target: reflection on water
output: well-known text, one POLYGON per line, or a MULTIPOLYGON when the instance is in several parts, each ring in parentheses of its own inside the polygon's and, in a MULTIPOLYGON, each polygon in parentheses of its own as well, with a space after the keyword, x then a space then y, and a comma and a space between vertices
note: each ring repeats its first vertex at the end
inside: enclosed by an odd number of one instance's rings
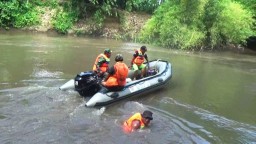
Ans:
POLYGON ((107 47, 112 48, 113 52, 111 60, 113 65, 113 58, 115 54, 120 53, 124 55, 125 61, 128 65, 132 57, 133 50, 142 44, 127 43, 112 40, 69 37, 51 37, 43 34, 7 33, 0 35, 0 129, 0 143, 112 143, 184 143, 254 143, 256 138, 255 116, 256 100, 255 94, 256 80, 256 58, 253 56, 228 53, 214 54, 209 53, 201 54, 167 50, 150 46, 148 51, 149 59, 166 59, 172 63, 174 72, 172 80, 164 89, 122 101, 106 107, 98 108, 86 108, 84 105, 88 99, 80 97, 78 93, 73 91, 59 91, 59 87, 80 72, 90 70, 97 55, 107 47), (124 120, 136 112, 142 112, 146 109, 151 109, 154 119, 151 124, 150 128, 140 130, 128 135, 124 134, 121 126, 124 120))

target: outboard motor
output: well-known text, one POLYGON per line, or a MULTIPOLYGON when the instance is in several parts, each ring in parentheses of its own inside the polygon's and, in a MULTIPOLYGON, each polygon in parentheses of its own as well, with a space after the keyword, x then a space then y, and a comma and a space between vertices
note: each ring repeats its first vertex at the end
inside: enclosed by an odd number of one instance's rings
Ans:
POLYGON ((91 96, 98 92, 99 91, 101 87, 99 83, 100 80, 96 74, 92 71, 85 71, 87 72, 82 72, 75 77, 75 90, 82 96, 91 96))

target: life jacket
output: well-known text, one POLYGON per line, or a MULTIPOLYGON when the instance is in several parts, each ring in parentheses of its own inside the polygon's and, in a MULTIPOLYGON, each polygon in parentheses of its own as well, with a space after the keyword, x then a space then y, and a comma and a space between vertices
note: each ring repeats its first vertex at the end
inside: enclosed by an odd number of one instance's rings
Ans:
POLYGON ((143 53, 139 50, 136 50, 135 53, 138 52, 138 56, 134 59, 133 63, 137 64, 139 67, 144 61, 144 54, 141 54, 143 53))
POLYGON ((96 59, 93 67, 93 71, 97 71, 97 66, 95 65, 97 65, 100 58, 103 57, 105 60, 105 62, 99 66, 99 67, 102 72, 106 72, 108 68, 108 63, 109 65, 110 60, 105 54, 102 54, 98 55, 96 59))
POLYGON ((132 132, 132 121, 135 120, 139 120, 141 125, 140 128, 141 129, 145 127, 145 125, 142 120, 142 115, 139 113, 135 113, 134 115, 130 117, 127 121, 124 122, 123 127, 124 132, 128 133, 132 132))
POLYGON ((125 86, 126 82, 126 79, 128 75, 128 70, 129 72, 127 65, 125 63, 121 62, 116 62, 115 66, 114 64, 115 74, 109 77, 105 83, 106 88, 107 87, 116 86, 125 86))

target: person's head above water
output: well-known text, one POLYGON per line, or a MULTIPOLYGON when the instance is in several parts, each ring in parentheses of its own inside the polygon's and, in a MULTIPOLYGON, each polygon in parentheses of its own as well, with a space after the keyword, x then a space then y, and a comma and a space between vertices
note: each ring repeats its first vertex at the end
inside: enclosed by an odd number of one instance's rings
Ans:
POLYGON ((142 120, 146 127, 150 122, 152 119, 153 121, 153 116, 152 118, 153 113, 151 111, 147 110, 145 110, 142 115, 142 120))

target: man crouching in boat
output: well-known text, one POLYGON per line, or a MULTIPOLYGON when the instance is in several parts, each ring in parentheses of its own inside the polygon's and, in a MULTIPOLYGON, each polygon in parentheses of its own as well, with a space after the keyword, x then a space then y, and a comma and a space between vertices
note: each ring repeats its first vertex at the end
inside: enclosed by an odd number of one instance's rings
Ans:
POLYGON ((153 116, 152 118, 153 113, 150 111, 146 110, 142 113, 144 114, 138 113, 136 113, 127 120, 125 121, 123 125, 123 129, 125 133, 130 133, 138 129, 143 129, 143 128, 148 126, 151 120, 153 120, 153 116))
POLYGON ((128 66, 124 63, 123 62, 123 56, 121 54, 117 54, 115 58, 116 63, 115 64, 115 65, 108 69, 110 70, 106 71, 108 72, 108 75, 107 75, 105 80, 102 82, 102 86, 103 85, 111 91, 119 91, 123 89, 126 84, 126 79, 128 75, 128 70, 129 72, 128 66))
POLYGON ((112 51, 108 48, 106 50, 105 48, 103 55, 102 53, 98 55, 96 59, 93 67, 93 71, 101 78, 104 78, 106 75, 107 69, 108 71, 108 66, 110 62, 110 59, 112 51))
POLYGON ((143 46, 139 49, 141 50, 135 50, 135 54, 134 52, 133 57, 131 61, 131 66, 130 66, 135 73, 134 74, 134 78, 137 79, 142 78, 146 76, 146 73, 147 69, 145 63, 144 65, 145 58, 148 64, 148 57, 146 53, 145 52, 147 51, 147 47, 145 46, 143 46), (139 71, 140 69, 141 73, 140 75, 139 75, 139 71), (138 74, 139 76, 138 78, 138 74))

